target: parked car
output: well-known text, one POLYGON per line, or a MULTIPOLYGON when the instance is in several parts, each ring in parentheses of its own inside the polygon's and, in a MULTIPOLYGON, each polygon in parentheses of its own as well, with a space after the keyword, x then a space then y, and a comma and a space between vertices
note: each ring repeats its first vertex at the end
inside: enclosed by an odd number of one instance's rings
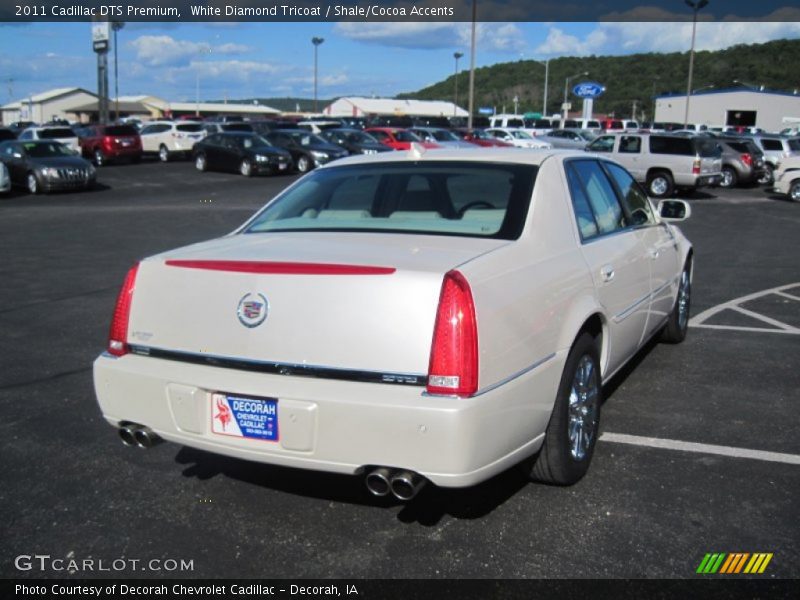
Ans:
POLYGON ((568 119, 563 121, 562 129, 571 129, 588 130, 597 133, 602 131, 601 121, 594 119, 568 119))
POLYGON ((296 128, 301 129, 317 134, 319 134, 328 129, 342 128, 343 125, 341 121, 337 120, 309 120, 297 122, 296 128))
POLYGON ((217 133, 240 132, 255 133, 255 130, 252 124, 248 122, 244 122, 240 120, 240 121, 205 122, 203 125, 206 135, 217 133))
POLYGON ((486 133, 498 139, 518 148, 535 149, 548 149, 552 147, 548 142, 539 140, 523 130, 510 128, 488 128, 486 133))
POLYGON ((26 129, 37 126, 37 123, 30 121, 16 121, 18 122, 13 122, 8 125, 8 128, 17 136, 26 129))
POLYGON ((275 174, 282 172, 289 172, 293 165, 291 155, 288 151, 273 145, 263 137, 255 133, 239 132, 227 132, 209 135, 195 144, 192 151, 196 169, 200 171, 213 170, 237 172, 246 177, 264 173, 275 174))
POLYGON ((780 160, 774 172, 774 186, 773 191, 785 195, 792 200, 800 203, 800 154, 780 160))
POLYGON ((463 140, 480 147, 513 147, 513 145, 488 134, 484 129, 476 128, 472 129, 464 128, 456 128, 451 131, 463 140))
POLYGON ((88 189, 94 186, 96 179, 96 170, 92 164, 77 155, 67 146, 59 142, 50 140, 34 141, 15 140, 0 143, 0 159, 8 169, 12 184, 26 188, 32 194, 55 191, 82 189, 88 189))
POLYGON ((93 160, 94 164, 99 167, 111 162, 121 160, 128 160, 135 163, 141 160, 143 150, 140 135, 133 125, 96 125, 83 128, 79 133, 79 141, 82 156, 93 160))
POLYGON ((787 138, 776 135, 768 135, 758 134, 749 136, 763 152, 765 159, 765 173, 758 183, 768 184, 774 182, 773 172, 780 161, 800 153, 800 139, 796 138, 787 138))
POLYGON ((19 134, 17 138, 22 141, 54 140, 63 144, 76 153, 80 153, 79 139, 76 133, 69 127, 58 126, 56 127, 31 127, 26 129, 19 134))
POLYGON ((474 149, 474 145, 461 139, 450 130, 436 127, 414 127, 408 130, 417 135, 422 141, 433 143, 444 148, 448 148, 455 149, 462 148, 474 149))
POLYGON ((325 130, 319 136, 330 143, 335 144, 347 150, 349 154, 373 154, 381 152, 388 152, 392 149, 379 142, 373 137, 364 131, 357 129, 334 128, 325 130))
POLYGON ((537 139, 548 143, 555 148, 559 148, 577 150, 583 150, 592 141, 598 136, 590 130, 570 129, 555 129, 543 135, 537 137, 537 139))
POLYGON ((8 169, 4 163, 0 161, 0 193, 8 193, 11 189, 11 181, 8 169))
POLYGON ((696 136, 688 137, 666 134, 625 133, 602 135, 587 146, 586 151, 597 153, 605 153, 628 169, 638 182, 644 183, 649 195, 658 198, 670 197, 677 188, 692 190, 703 187, 720 185, 722 177, 721 151, 714 140, 696 136))
POLYGON ((189 157, 195 143, 205 136, 204 123, 188 121, 179 122, 165 121, 156 121, 145 125, 139 133, 144 153, 157 154, 160 161, 167 162, 176 156, 189 157))
POLYGON ((734 187, 739 184, 747 184, 757 182, 763 178, 766 171, 763 153, 758 148, 752 141, 746 138, 720 138, 716 140, 722 151, 722 179, 719 186, 726 188, 734 187))
POLYGON ((304 130, 296 129, 288 129, 271 131, 264 136, 270 143, 286 150, 291 154, 293 162, 297 171, 303 173, 334 160, 348 156, 348 152, 339 146, 330 143, 316 135, 304 130))
POLYGON ((624 121, 617 119, 606 119, 601 121, 601 127, 604 132, 610 133, 617 132, 621 132, 626 130, 625 123, 624 121))
POLYGON ((15 132, 8 128, 0 128, 0 142, 4 141, 15 140, 16 136, 15 132))
POLYGON ((395 150, 408 150, 412 143, 417 143, 427 149, 433 149, 440 148, 439 144, 424 141, 408 130, 389 127, 371 127, 364 130, 369 134, 380 142, 395 150))
POLYGON ((506 128, 521 129, 526 127, 523 115, 500 113, 502 114, 496 114, 489 117, 489 128, 506 128))
POLYGON ((677 344, 687 335, 692 281, 692 245, 670 221, 688 217, 689 205, 679 200, 663 201, 657 211, 629 174, 615 162, 583 153, 496 151, 397 152, 347 158, 315 170, 276 197, 231 235, 145 258, 128 271, 114 311, 107 347, 94 363, 94 385, 101 412, 128 446, 149 446, 161 439, 216 454, 288 467, 363 476, 370 493, 410 501, 427 481, 442 487, 471 487, 519 464, 536 480, 567 486, 586 474, 598 437, 604 385, 653 337, 677 344))

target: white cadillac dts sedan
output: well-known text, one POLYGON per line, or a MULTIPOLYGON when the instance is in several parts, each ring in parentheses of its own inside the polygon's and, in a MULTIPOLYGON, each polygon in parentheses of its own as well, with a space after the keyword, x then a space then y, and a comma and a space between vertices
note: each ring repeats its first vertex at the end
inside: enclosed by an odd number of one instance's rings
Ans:
POLYGON ((94 380, 101 411, 127 444, 148 447, 162 439, 237 458, 304 469, 363 475, 370 492, 410 500, 427 481, 448 488, 474 485, 514 465, 523 463, 534 479, 567 486, 586 473, 596 443, 604 384, 654 335, 668 342, 682 342, 687 330, 692 272, 692 246, 672 222, 689 217, 689 205, 679 200, 663 200, 657 210, 627 172, 612 161, 585 153, 460 150, 426 151, 415 145, 410 151, 345 158, 300 178, 231 235, 143 259, 129 271, 115 307, 107 350, 94 363, 94 380))

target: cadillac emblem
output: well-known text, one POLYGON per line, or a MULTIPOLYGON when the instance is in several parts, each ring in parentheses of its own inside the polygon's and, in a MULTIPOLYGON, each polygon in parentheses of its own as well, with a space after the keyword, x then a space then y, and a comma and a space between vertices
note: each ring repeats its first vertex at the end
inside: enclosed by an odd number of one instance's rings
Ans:
POLYGON ((242 297, 238 304, 237 313, 238 319, 245 327, 252 328, 256 327, 263 323, 268 315, 269 305, 267 300, 263 294, 249 293, 242 297))

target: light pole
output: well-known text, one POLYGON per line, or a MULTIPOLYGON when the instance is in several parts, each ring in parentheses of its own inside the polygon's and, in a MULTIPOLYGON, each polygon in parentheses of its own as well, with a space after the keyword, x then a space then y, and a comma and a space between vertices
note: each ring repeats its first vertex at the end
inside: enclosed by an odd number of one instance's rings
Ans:
POLYGON ((565 81, 563 101, 563 112, 562 129, 567 119, 568 115, 567 103, 568 95, 568 90, 569 82, 574 79, 578 77, 584 76, 588 76, 589 72, 581 72, 566 78, 565 81))
POLYGON ((463 52, 454 52, 453 56, 455 60, 454 95, 454 116, 458 115, 457 114, 458 98, 458 63, 459 59, 463 57, 463 52))
POLYGON ((317 93, 318 79, 318 47, 324 42, 324 38, 318 37, 313 37, 311 41, 314 46, 314 112, 317 113, 318 111, 318 97, 317 93))
POLYGON ((113 40, 114 50, 114 68, 115 90, 115 110, 116 120, 118 121, 120 117, 119 112, 119 99, 118 76, 118 67, 117 32, 123 28, 125 24, 124 22, 116 21, 112 21, 113 40))
POLYGON ((477 0, 472 0, 472 17, 471 40, 470 65, 469 88, 468 113, 468 122, 467 127, 472 130, 473 124, 474 100, 475 61, 476 49, 476 21, 477 9, 476 4, 477 0))
POLYGON ((650 120, 655 122, 656 118, 656 107, 657 103, 656 96, 656 84, 660 79, 661 77, 655 76, 652 82, 652 94, 653 110, 652 115, 650 120))
POLYGON ((692 90, 693 65, 694 61, 695 46, 697 15, 700 10, 709 4, 709 0, 685 0, 685 2, 693 11, 693 22, 689 69, 688 75, 687 90, 684 123, 684 129, 688 126, 689 114, 690 101, 692 90))

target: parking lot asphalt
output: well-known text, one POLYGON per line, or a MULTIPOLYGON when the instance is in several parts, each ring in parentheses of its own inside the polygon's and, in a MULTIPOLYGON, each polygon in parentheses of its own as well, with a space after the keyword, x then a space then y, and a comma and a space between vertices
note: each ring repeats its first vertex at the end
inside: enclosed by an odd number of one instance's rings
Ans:
POLYGON ((16 569, 15 556, 39 553, 63 558, 192 560, 192 573, 132 570, 110 573, 130 577, 189 576, 193 577, 564 578, 709 578, 695 573, 706 552, 774 553, 763 579, 800 576, 800 442, 797 437, 800 334, 800 274, 797 252, 800 207, 756 188, 699 192, 689 197, 694 215, 682 226, 696 249, 692 315, 730 303, 707 321, 694 323, 684 344, 674 346, 651 344, 606 387, 600 439, 589 475, 573 488, 561 488, 529 483, 514 469, 474 488, 458 491, 427 488, 409 505, 371 498, 358 478, 284 469, 221 457, 167 443, 147 451, 122 447, 115 430, 102 419, 93 394, 91 364, 104 347, 113 304, 127 268, 141 257, 229 232, 296 177, 245 178, 235 175, 195 172, 190 163, 149 163, 101 168, 97 191, 34 197, 18 192, 0 199, 0 457, 0 577, 57 577, 64 572, 16 569), (743 302, 744 313, 733 300, 776 288, 783 290, 743 302))

